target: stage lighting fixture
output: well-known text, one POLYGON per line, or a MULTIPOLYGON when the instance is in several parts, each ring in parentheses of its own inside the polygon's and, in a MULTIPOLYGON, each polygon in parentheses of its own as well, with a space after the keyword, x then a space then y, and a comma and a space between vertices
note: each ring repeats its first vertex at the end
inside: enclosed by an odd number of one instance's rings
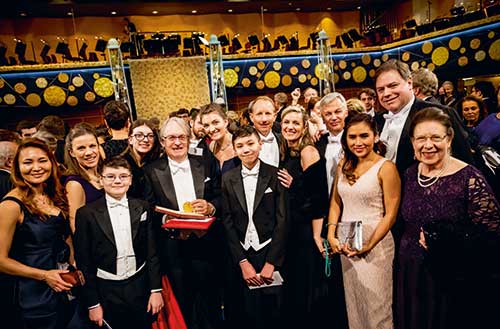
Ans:
POLYGON ((58 54, 65 55, 68 48, 68 44, 64 42, 61 41, 57 44, 55 52, 58 54))
POLYGON ((272 46, 269 40, 269 34, 266 34, 262 40, 263 46, 263 52, 267 52, 272 50, 272 46))
POLYGON ((84 41, 80 48, 78 52, 78 56, 85 61, 87 61, 87 56, 86 51, 88 47, 88 44, 85 42, 84 41))
POLYGON ((1 44, 0 47, 0 66, 4 66, 9 64, 9 63, 6 57, 6 53, 7 49, 5 45, 1 44))
POLYGON ((152 35, 151 38, 154 39, 159 40, 163 40, 165 37, 166 36, 162 33, 156 33, 152 35))
POLYGON ((51 62, 51 58, 52 57, 48 56, 49 49, 50 51, 50 46, 46 43, 44 43, 44 44, 41 51, 40 56, 42 60, 45 64, 47 64, 51 62))
POLYGON ((351 40, 354 42, 360 41, 364 39, 359 33, 356 29, 351 29, 347 32, 351 40))
POLYGON ((417 25, 416 20, 414 19, 410 19, 406 21, 405 20, 404 24, 407 29, 411 29, 416 27, 417 25))
POLYGON ((318 35, 318 32, 314 32, 309 35, 309 36, 311 40, 313 43, 317 41, 319 33, 318 35))
POLYGON ((442 30, 447 28, 451 26, 451 22, 450 21, 448 18, 438 18, 432 21, 432 25, 436 31, 442 30))
POLYGON ((416 28, 418 35, 421 35, 435 31, 434 30, 434 26, 430 23, 425 23, 427 24, 422 24, 416 27, 416 28))
POLYGON ((251 46, 258 46, 260 43, 258 38, 257 35, 250 35, 248 38, 248 40, 251 46))
POLYGON ((219 36, 218 37, 218 41, 219 41, 221 46, 223 47, 228 46, 230 45, 228 37, 224 34, 223 34, 219 36))
POLYGON ((98 39, 96 42, 95 51, 98 52, 104 52, 106 49, 107 43, 106 41, 102 39, 98 39))
POLYGON ((122 42, 120 45, 120 49, 122 52, 123 53, 130 53, 133 47, 133 42, 122 42))
POLYGON ((455 16, 459 15, 463 15, 465 12, 465 7, 463 6, 457 6, 450 9, 450 11, 451 15, 455 16))
POLYGON ((288 50, 299 50, 299 44, 298 37, 295 35, 293 35, 290 39, 290 44, 288 50))
POLYGON ((280 45, 288 45, 289 43, 288 39, 283 35, 279 35, 281 36, 278 36, 277 40, 279 41, 280 45))
POLYGON ((15 48, 15 54, 16 54, 20 57, 24 57, 25 55, 26 49, 26 45, 23 41, 19 40, 17 40, 15 48))
POLYGON ((342 40, 344 44, 347 48, 352 48, 353 46, 353 41, 350 37, 348 33, 343 33, 341 36, 342 40))
POLYGON ((233 51, 234 52, 235 52, 242 48, 241 41, 240 43, 239 38, 238 40, 239 34, 237 34, 232 38, 231 43, 233 51))

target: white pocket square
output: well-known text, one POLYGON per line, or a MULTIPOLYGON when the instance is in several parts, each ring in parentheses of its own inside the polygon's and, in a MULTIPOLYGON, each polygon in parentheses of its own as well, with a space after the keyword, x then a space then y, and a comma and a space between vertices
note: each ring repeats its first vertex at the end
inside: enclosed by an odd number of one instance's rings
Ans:
POLYGON ((140 221, 145 221, 147 218, 147 213, 145 210, 145 212, 141 214, 140 221))
POLYGON ((205 183, 211 180, 211 178, 210 177, 206 177, 204 181, 204 183, 205 183))
POLYGON ((269 186, 265 191, 264 193, 266 194, 267 193, 272 193, 273 191, 269 186))

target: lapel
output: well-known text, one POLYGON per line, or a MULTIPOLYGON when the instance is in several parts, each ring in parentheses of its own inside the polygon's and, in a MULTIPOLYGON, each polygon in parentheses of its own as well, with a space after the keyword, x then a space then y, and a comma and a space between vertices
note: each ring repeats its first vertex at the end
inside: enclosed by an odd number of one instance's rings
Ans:
POLYGON ((97 224, 106 236, 115 247, 116 245, 115 239, 110 218, 105 199, 105 197, 103 197, 96 202, 97 204, 95 209, 96 213, 96 220, 97 224))
POLYGON ((134 199, 130 199, 128 200, 129 206, 129 210, 131 225, 132 241, 134 241, 138 231, 141 217, 143 209, 141 203, 134 199))
POLYGON ((236 170, 231 171, 233 172, 227 173, 232 175, 230 180, 232 183, 232 187, 234 190, 237 199, 245 213, 248 214, 247 206, 244 191, 243 181, 241 175, 241 171, 242 165, 239 165, 236 170))
POLYGON ((198 199, 204 199, 205 175, 204 167, 200 161, 195 161, 197 160, 193 157, 189 156, 188 157, 190 164, 191 170, 194 186, 196 197, 198 199))
POLYGON ((165 158, 160 165, 154 168, 154 171, 158 179, 158 182, 160 185, 164 195, 168 202, 168 205, 164 205, 173 209, 179 209, 172 178, 170 169, 168 163, 168 158, 165 158))
POLYGON ((260 165, 259 174, 257 182, 255 196, 254 201, 254 205, 253 209, 254 213, 263 197, 268 186, 269 181, 271 177, 267 169, 268 169, 266 165, 261 161, 260 165))
POLYGON ((325 155, 326 150, 326 146, 328 143, 328 137, 329 133, 322 135, 316 144, 316 148, 317 148, 321 156, 324 157, 325 155))

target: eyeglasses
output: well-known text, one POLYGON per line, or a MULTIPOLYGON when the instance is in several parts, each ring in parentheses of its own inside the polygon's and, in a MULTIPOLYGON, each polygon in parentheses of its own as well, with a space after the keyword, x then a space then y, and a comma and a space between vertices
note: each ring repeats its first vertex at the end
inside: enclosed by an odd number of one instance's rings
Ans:
POLYGON ((186 135, 177 135, 179 136, 173 135, 166 135, 168 136, 164 136, 163 139, 168 141, 169 142, 173 143, 174 142, 177 140, 179 140, 181 142, 186 142, 188 138, 188 136, 186 135))
POLYGON ((443 141, 447 136, 446 134, 442 136, 437 135, 425 136, 418 136, 413 138, 414 142, 417 144, 422 144, 426 143, 427 140, 429 140, 434 143, 439 143, 443 141))
POLYGON ((155 135, 151 133, 149 134, 137 133, 132 136, 136 139, 136 140, 141 141, 147 138, 150 140, 154 140, 155 136, 155 135))
POLYGON ((105 181, 109 182, 113 182, 117 179, 115 178, 119 178, 120 181, 123 181, 129 179, 131 176, 131 174, 121 174, 117 176, 117 175, 110 174, 108 175, 103 175, 102 177, 105 181))

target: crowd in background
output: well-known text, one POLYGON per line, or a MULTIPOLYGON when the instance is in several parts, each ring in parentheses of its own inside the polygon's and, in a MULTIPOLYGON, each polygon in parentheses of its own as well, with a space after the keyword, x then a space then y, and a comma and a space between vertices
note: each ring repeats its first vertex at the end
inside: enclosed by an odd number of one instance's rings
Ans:
POLYGON ((127 104, 112 100, 104 106, 104 125, 96 127, 84 122, 69 128, 61 118, 50 114, 37 123, 20 121, 15 131, 0 129, 0 273, 2 322, 17 328, 88 328, 107 325, 114 328, 150 327, 166 304, 165 291, 170 288, 188 328, 412 328, 465 328, 500 322, 494 307, 485 296, 495 297, 500 291, 500 270, 495 259, 500 239, 500 85, 496 90, 490 82, 478 81, 468 95, 459 95, 450 81, 439 84, 436 74, 424 68, 412 72, 401 61, 389 60, 377 69, 374 88, 361 89, 357 98, 347 99, 335 90, 321 97, 314 88, 256 98, 240 112, 215 103, 170 113, 168 118, 131 118, 127 104), (182 211, 187 202, 191 212, 218 218, 208 231, 162 229, 166 218, 151 209, 156 205, 182 211), (339 238, 341 225, 362 221, 362 247, 354 248, 339 238), (81 269, 88 283, 77 289, 61 277, 72 268, 81 269), (269 287, 280 273, 284 284, 269 287), (160 280, 164 275, 169 281, 168 288, 160 280), (133 223, 119 226, 119 219, 133 223))

